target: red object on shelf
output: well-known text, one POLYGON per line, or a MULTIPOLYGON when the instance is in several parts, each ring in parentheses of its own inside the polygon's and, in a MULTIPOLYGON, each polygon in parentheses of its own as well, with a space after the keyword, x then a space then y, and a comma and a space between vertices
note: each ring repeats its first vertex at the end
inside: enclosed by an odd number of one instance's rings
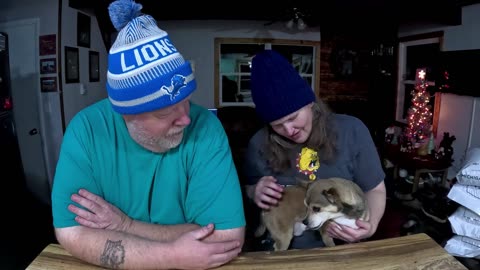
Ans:
POLYGON ((4 110, 10 110, 12 109, 12 105, 11 98, 9 97, 4 97, 6 98, 2 101, 3 105, 4 106, 2 106, 4 110))

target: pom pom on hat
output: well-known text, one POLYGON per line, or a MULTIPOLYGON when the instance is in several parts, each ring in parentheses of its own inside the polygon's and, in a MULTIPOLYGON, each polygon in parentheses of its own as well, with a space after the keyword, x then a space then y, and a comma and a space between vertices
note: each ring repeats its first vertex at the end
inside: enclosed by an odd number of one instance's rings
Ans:
POLYGON ((259 53, 252 58, 251 79, 251 86, 252 98, 255 105, 256 112, 264 122, 269 123, 286 116, 294 112, 315 101, 315 95, 310 85, 299 74, 288 60, 276 51, 270 50, 266 50, 259 53))
POLYGON ((142 6, 131 0, 116 0, 109 5, 109 11, 112 22, 119 32, 115 41, 110 49, 108 59, 107 85, 106 86, 110 102, 114 110, 121 114, 138 114, 158 110, 176 104, 190 95, 196 88, 196 81, 189 62, 185 60, 169 39, 168 33, 158 27, 155 19, 149 15, 139 14, 142 6))
POLYGON ((142 5, 134 2, 133 0, 119 0, 111 3, 108 8, 111 21, 116 30, 119 31, 132 20, 140 15, 140 10, 142 9, 142 5))

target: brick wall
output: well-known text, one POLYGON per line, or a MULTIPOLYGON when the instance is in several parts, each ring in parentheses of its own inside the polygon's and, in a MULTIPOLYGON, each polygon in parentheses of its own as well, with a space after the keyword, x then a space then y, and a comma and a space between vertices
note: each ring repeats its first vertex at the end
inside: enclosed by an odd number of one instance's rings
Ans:
MULTIPOLYGON (((359 46, 360 44, 345 45, 347 41, 336 38, 326 38, 321 41, 320 62, 320 98, 321 98, 328 103, 347 102, 364 102, 368 100, 368 76, 365 65, 369 63, 360 63, 360 61, 369 61, 364 56, 367 48, 359 46), (343 49, 355 51, 356 54, 352 70, 352 76, 343 76, 336 74, 335 70, 342 69, 334 65, 338 62, 338 51, 343 49), (356 73, 354 72, 360 72, 360 74, 356 73)), ((356 41, 349 41, 353 43, 356 41)))
POLYGON ((320 84, 319 97, 329 105, 333 111, 355 116, 362 120, 371 131, 372 135, 381 133, 390 122, 394 120, 395 96, 395 83, 394 76, 385 76, 380 72, 388 64, 389 71, 394 75, 395 56, 372 56, 371 52, 384 42, 377 36, 367 36, 359 34, 352 34, 344 35, 336 33, 328 34, 322 33, 320 62, 320 84), (344 71, 345 63, 348 68, 351 62, 351 75, 345 75, 344 71))

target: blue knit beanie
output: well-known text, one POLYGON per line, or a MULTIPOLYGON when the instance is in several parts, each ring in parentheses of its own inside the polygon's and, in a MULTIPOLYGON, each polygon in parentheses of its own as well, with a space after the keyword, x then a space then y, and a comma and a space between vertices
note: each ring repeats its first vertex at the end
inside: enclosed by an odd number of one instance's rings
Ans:
POLYGON ((277 120, 294 112, 314 101, 315 101, 315 96, 311 86, 306 82, 294 68, 291 63, 280 54, 272 50, 265 50, 253 57, 251 71, 251 87, 252 97, 257 113, 262 120, 267 123, 277 120))
POLYGON ((115 111, 121 114, 136 114, 153 111, 173 105, 181 101, 193 92, 196 88, 196 82, 190 65, 177 50, 170 40, 167 32, 158 28, 155 19, 148 15, 141 14, 142 5, 136 3, 132 0, 116 0, 110 4, 108 8, 110 17, 114 26, 119 32, 116 39, 109 52, 107 82, 107 89, 110 101, 115 111))

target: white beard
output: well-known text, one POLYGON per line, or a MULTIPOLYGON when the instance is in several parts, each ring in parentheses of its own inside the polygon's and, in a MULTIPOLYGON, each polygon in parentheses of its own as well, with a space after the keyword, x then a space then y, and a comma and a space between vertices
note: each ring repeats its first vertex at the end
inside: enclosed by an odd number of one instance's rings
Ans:
POLYGON ((156 137, 151 135, 147 133, 144 127, 136 121, 134 120, 126 123, 129 133, 133 140, 134 140, 143 147, 153 152, 160 153, 167 152, 167 151, 176 147, 180 144, 183 138, 183 129, 172 130, 168 132, 168 134, 160 137, 156 137))

